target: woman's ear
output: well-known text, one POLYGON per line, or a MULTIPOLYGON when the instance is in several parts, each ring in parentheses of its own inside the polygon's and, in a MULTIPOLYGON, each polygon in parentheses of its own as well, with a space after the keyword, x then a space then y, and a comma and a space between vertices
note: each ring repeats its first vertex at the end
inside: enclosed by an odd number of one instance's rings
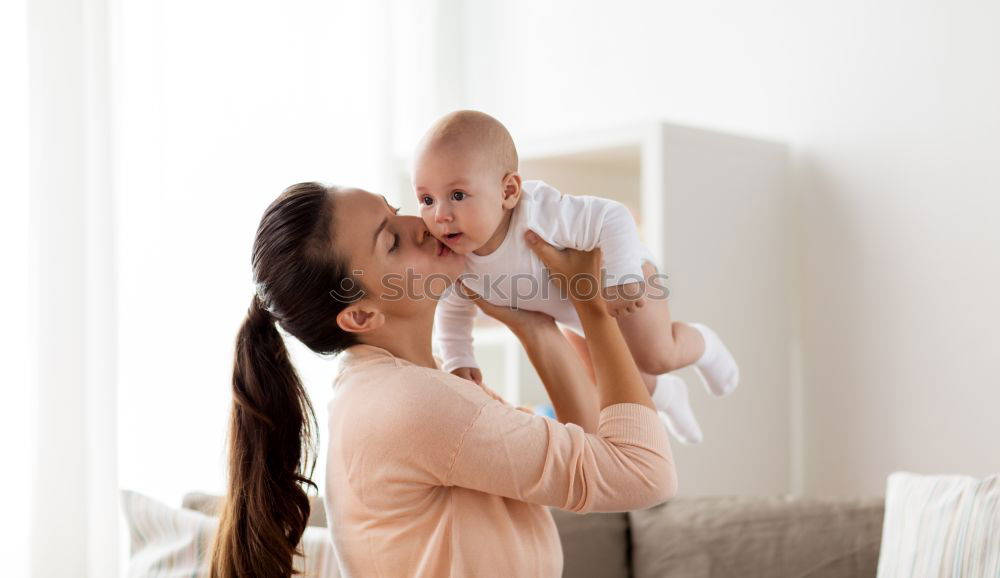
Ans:
POLYGON ((350 305, 338 314, 336 320, 339 327, 346 332, 355 333, 367 333, 382 326, 385 321, 385 317, 383 313, 364 301, 360 301, 350 305))
POLYGON ((503 181, 503 196, 502 205, 504 209, 510 209, 516 206, 519 201, 522 192, 521 185, 521 176, 516 172, 505 174, 503 181))

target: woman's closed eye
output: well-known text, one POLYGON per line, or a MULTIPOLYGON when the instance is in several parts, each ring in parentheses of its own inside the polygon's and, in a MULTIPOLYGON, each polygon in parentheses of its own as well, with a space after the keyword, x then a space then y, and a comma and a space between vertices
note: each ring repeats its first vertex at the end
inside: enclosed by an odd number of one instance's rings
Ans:
POLYGON ((393 233, 393 242, 388 252, 391 253, 395 252, 398 248, 399 244, 399 240, 400 238, 398 233, 393 233))

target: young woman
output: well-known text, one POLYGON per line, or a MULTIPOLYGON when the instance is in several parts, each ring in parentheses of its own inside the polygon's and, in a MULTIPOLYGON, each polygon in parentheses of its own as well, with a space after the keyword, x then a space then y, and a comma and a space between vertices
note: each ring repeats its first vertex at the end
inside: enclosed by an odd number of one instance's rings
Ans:
POLYGON ((330 411, 325 498, 330 531, 344 576, 561 576, 563 559, 558 535, 547 505, 577 512, 632 510, 669 500, 676 490, 676 475, 666 434, 617 325, 595 294, 600 254, 556 250, 529 234, 529 242, 579 311, 594 369, 595 389, 575 352, 550 319, 541 314, 495 308, 472 296, 486 312, 506 323, 522 341, 552 400, 558 422, 509 405, 488 388, 438 370, 430 348, 436 297, 463 272, 462 259, 432 237, 419 217, 401 216, 380 195, 304 182, 289 188, 264 212, 254 244, 252 266, 258 289, 237 338, 229 448, 229 489, 212 557, 212 576, 291 576, 295 550, 307 523, 313 416, 311 406, 289 360, 276 324, 318 353, 345 352, 330 411))

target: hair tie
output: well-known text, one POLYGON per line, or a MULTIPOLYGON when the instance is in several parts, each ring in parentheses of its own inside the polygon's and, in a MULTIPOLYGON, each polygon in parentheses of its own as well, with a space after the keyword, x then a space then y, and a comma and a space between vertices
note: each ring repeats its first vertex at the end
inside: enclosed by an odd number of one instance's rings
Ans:
POLYGON ((268 307, 266 300, 261 296, 259 292, 256 292, 251 303, 250 314, 251 318, 255 317, 260 320, 269 323, 274 323, 276 319, 274 314, 270 307, 268 307))

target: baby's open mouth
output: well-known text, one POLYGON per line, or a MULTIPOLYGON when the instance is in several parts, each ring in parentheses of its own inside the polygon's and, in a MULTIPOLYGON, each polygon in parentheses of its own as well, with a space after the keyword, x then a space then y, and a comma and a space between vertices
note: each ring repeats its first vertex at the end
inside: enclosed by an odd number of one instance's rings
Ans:
POLYGON ((444 242, 451 244, 457 242, 461 237, 464 233, 459 232, 455 233, 448 233, 444 235, 444 242))

